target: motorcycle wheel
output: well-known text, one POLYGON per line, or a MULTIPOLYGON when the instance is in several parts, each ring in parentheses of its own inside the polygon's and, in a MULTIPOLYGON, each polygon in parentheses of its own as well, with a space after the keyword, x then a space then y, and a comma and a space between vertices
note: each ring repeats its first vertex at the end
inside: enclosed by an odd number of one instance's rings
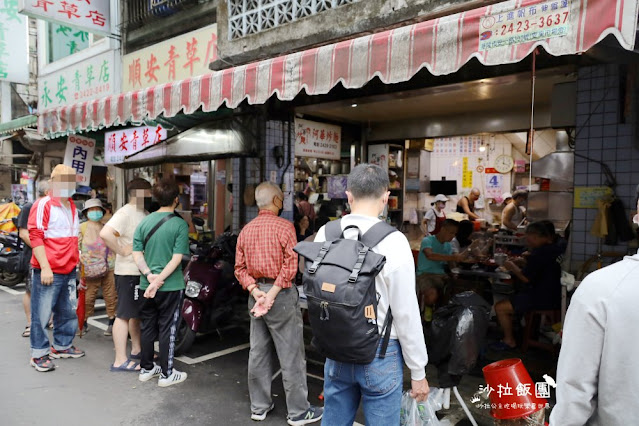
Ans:
POLYGON ((0 284, 8 287, 12 287, 24 281, 24 275, 19 273, 9 273, 0 269, 0 284))
POLYGON ((185 318, 180 318, 180 321, 176 335, 175 352, 177 355, 181 355, 189 350, 193 344, 196 336, 196 332, 191 329, 189 325, 184 319, 185 318))

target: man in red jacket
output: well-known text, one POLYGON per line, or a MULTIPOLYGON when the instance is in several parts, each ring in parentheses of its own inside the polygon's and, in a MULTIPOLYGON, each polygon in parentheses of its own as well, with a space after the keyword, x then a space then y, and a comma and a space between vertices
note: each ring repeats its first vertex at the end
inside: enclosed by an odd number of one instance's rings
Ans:
POLYGON ((76 268, 79 258, 78 238, 79 230, 79 219, 75 206, 70 197, 75 192, 76 174, 73 168, 63 165, 57 165, 52 172, 49 195, 37 200, 32 207, 29 215, 28 228, 33 251, 31 262, 33 272, 31 298, 31 364, 36 370, 42 372, 51 371, 56 368, 50 358, 78 358, 86 354, 72 345, 78 324, 76 313, 76 268), (54 342, 51 348, 46 327, 53 312, 54 334, 54 342))

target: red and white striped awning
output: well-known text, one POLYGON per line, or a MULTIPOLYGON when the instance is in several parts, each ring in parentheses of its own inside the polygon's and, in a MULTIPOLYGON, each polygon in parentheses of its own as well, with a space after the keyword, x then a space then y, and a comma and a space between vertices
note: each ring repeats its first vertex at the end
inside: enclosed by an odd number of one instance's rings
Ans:
POLYGON ((639 0, 513 0, 449 16, 228 69, 193 78, 77 104, 46 110, 39 115, 38 130, 48 138, 75 132, 98 129, 159 116, 173 117, 181 111, 188 114, 201 107, 204 112, 214 111, 224 104, 233 109, 246 99, 251 104, 263 104, 273 95, 284 101, 291 100, 304 89, 310 95, 326 94, 340 82, 347 88, 360 88, 376 76, 388 84, 407 81, 424 67, 435 76, 456 72, 474 56, 485 66, 519 62, 539 46, 555 56, 583 53, 609 34, 613 34, 624 49, 634 49, 639 0))

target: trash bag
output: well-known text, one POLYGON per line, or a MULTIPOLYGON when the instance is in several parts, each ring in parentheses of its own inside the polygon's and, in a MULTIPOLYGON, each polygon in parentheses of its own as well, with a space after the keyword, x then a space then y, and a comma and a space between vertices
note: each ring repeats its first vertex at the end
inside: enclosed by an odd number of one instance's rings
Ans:
POLYGON ((426 401, 418 403, 415 399, 410 396, 410 391, 405 391, 402 396, 400 416, 400 426, 442 426, 435 413, 435 406, 434 406, 430 396, 426 401))
POLYGON ((487 330, 491 306, 479 295, 471 291, 467 291, 453 296, 447 305, 443 306, 435 311, 431 327, 431 336, 427 343, 430 362, 437 366, 448 362, 447 370, 448 374, 460 376, 467 373, 475 366, 481 345, 487 330))

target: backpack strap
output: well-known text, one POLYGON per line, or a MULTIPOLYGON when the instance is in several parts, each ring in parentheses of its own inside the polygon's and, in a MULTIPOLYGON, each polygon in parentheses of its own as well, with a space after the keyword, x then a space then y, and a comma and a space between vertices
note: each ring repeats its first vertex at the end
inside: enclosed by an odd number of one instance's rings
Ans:
POLYGON ((363 236, 361 241, 367 246, 372 249, 376 246, 388 236, 392 233, 397 231, 397 228, 390 225, 383 221, 381 221, 371 227, 363 236))
POLYGON ((325 228, 325 241, 333 241, 340 238, 342 233, 341 224, 341 219, 337 219, 339 220, 330 221, 326 223, 325 228))
POLYGON ((310 274, 314 274, 328 252, 331 245, 332 245, 333 241, 329 240, 328 240, 323 243, 322 247, 319 252, 312 265, 308 269, 308 273, 310 274))
POLYGON ((380 350, 380 358, 385 358, 386 353, 390 338, 391 331, 393 319, 392 313, 390 307, 389 307, 382 330, 383 338, 382 342, 382 346, 380 350))

